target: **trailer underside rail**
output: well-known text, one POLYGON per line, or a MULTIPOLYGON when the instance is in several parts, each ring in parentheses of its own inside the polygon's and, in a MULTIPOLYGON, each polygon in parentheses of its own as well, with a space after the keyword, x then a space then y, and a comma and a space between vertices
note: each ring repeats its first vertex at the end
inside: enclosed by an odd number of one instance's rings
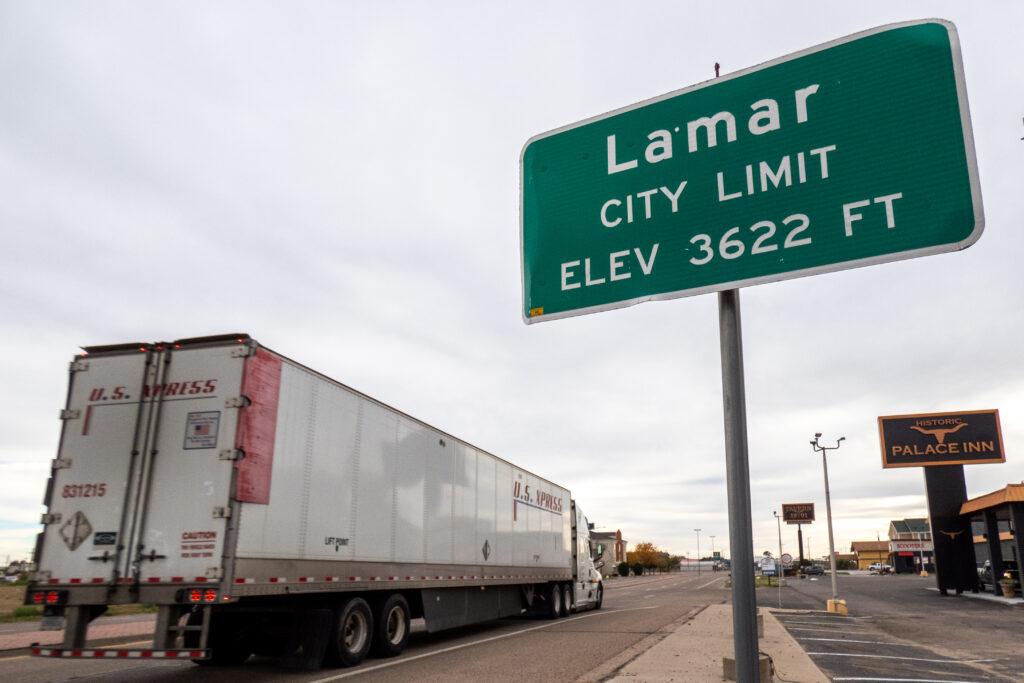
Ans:
POLYGON ((210 649, 171 649, 165 650, 143 649, 95 648, 55 648, 36 646, 31 646, 30 651, 31 656, 56 658, 123 659, 178 659, 205 660, 210 658, 210 649))

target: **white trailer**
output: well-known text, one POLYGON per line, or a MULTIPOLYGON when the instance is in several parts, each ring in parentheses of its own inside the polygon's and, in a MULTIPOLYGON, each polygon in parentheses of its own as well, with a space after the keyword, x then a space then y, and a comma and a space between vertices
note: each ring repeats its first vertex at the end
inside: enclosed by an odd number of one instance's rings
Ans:
POLYGON ((600 608, 604 589, 593 556, 587 521, 566 489, 398 411, 268 349, 244 334, 87 348, 72 361, 58 455, 53 461, 35 559, 37 568, 25 602, 44 606, 44 626, 65 629, 61 648, 33 647, 35 656, 186 658, 202 663, 240 663, 253 654, 277 656, 302 667, 358 664, 369 652, 392 657, 404 649, 413 618, 423 618, 429 632, 530 612, 556 618, 581 608, 600 608), (153 646, 142 650, 86 649, 87 624, 112 604, 151 603, 160 607, 153 646))

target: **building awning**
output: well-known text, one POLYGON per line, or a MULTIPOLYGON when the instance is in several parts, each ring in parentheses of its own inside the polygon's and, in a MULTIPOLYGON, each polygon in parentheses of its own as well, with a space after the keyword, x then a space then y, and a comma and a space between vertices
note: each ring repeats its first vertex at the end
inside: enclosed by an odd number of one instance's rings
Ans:
POLYGON ((1017 484, 1009 484, 1002 489, 974 498, 970 499, 963 503, 960 512, 961 515, 970 514, 987 509, 1013 502, 1020 503, 1024 503, 1024 482, 1017 484))

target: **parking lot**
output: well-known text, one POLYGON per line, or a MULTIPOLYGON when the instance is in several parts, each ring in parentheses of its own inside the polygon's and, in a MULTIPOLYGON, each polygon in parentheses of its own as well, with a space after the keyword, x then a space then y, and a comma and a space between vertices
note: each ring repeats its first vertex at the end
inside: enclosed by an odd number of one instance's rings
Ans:
MULTIPOLYGON (((841 617, 824 613, 825 601, 832 596, 829 575, 807 579, 789 579, 781 592, 784 611, 776 613, 787 629, 826 674, 836 681, 932 681, 938 683, 1024 680, 1024 609, 966 597, 942 596, 934 589, 935 578, 912 575, 839 575, 839 595, 848 601, 849 616, 841 617)), ((760 606, 777 607, 777 589, 761 589, 757 594, 760 606)))

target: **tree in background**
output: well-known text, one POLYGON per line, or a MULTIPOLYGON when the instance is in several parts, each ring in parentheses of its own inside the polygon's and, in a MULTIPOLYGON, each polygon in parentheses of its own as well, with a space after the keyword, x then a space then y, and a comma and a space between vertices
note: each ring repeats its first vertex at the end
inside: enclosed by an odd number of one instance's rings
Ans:
POLYGON ((617 572, 619 576, 624 577, 629 576, 630 568, 628 563, 624 561, 617 565, 617 572))
POLYGON ((638 564, 643 569, 657 569, 664 570, 668 568, 668 554, 661 552, 655 544, 648 542, 640 542, 633 548, 635 549, 627 553, 627 560, 629 564, 635 568, 638 564))

